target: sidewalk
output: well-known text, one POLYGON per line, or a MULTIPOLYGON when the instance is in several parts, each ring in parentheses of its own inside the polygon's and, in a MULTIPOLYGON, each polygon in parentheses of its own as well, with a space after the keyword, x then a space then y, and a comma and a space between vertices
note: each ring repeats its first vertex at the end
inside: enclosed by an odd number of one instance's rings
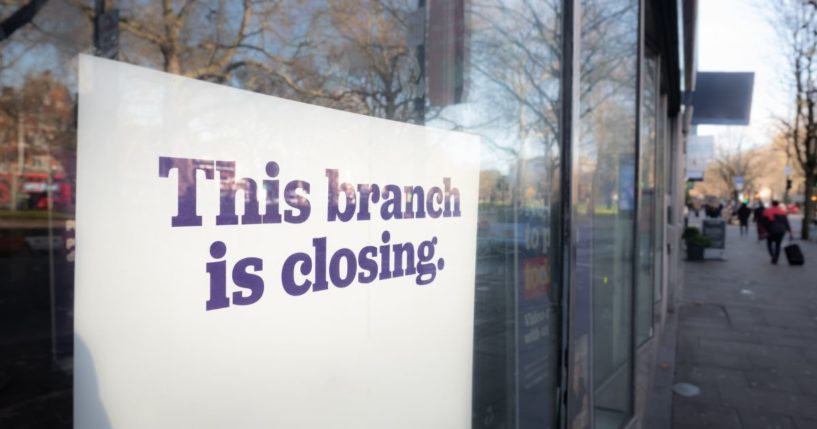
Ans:
POLYGON ((737 226, 728 226, 725 261, 685 262, 685 282, 679 317, 676 357, 675 383, 692 383, 700 388, 700 394, 691 398, 673 394, 673 429, 730 428, 754 429, 759 428, 802 429, 817 428, 817 243, 797 240, 805 255, 806 266, 790 267, 782 254, 778 265, 771 265, 764 241, 758 241, 753 229, 748 237, 739 237, 737 226))

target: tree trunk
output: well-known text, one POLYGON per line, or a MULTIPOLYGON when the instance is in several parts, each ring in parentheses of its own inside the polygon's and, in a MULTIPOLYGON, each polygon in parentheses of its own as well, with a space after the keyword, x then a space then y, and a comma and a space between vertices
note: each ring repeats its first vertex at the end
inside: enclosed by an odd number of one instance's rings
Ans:
POLYGON ((177 74, 182 74, 181 66, 179 58, 177 53, 174 50, 165 55, 165 69, 168 73, 177 74))
POLYGON ((812 219, 814 219, 815 203, 812 199, 812 197, 814 190, 815 176, 813 173, 806 175, 805 183, 804 204, 804 214, 801 232, 801 238, 805 240, 809 240, 811 223, 812 219))

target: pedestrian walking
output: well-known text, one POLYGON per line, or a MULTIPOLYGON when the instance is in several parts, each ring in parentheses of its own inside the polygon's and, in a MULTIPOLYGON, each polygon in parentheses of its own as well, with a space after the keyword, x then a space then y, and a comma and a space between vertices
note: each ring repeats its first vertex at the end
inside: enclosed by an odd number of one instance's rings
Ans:
POLYGON ((758 201, 757 205, 754 210, 754 214, 753 219, 756 225, 758 240, 763 240, 767 238, 767 233, 765 217, 763 215, 765 208, 762 201, 758 201))
POLYGON ((763 217, 766 219, 768 226, 767 249, 771 257, 771 263, 776 265, 779 258, 781 248, 781 244, 786 232, 789 232, 791 239, 791 230, 787 216, 786 210, 780 206, 779 201, 774 200, 771 207, 764 210, 763 217))
POLYGON ((740 227, 740 236, 748 235, 748 222, 750 217, 753 211, 748 207, 746 203, 742 203, 740 207, 737 211, 737 216, 739 221, 740 227))

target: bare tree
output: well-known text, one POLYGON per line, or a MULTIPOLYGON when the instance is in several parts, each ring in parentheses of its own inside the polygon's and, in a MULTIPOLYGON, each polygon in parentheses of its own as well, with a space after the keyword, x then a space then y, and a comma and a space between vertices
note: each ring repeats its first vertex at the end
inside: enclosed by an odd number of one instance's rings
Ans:
POLYGON ((421 70, 413 49, 408 44, 408 35, 411 30, 409 16, 416 8, 416 2, 411 0, 332 0, 314 10, 310 17, 309 33, 298 42, 296 54, 289 58, 277 58, 277 63, 284 66, 272 71, 274 78, 281 80, 299 94, 313 98, 314 102, 372 116, 403 121, 415 120, 414 99, 424 91, 416 83, 421 70))
POLYGON ((770 16, 784 43, 785 51, 789 64, 786 81, 790 84, 792 92, 793 114, 788 118, 780 120, 782 128, 805 179, 804 188, 805 192, 804 215, 801 236, 804 240, 810 237, 810 225, 815 213, 815 203, 813 199, 817 177, 817 5, 814 1, 792 0, 775 0, 770 16))
MULTIPOLYGON (((165 0, 145 3, 134 0, 125 0, 117 3, 119 10, 119 26, 122 33, 120 52, 120 59, 129 62, 159 68, 168 72, 193 78, 221 82, 231 79, 236 70, 246 64, 240 56, 249 52, 261 38, 264 31, 274 23, 270 22, 279 10, 280 1, 262 1, 242 0, 238 2, 227 2, 216 0, 165 0)), ((65 0, 81 10, 91 22, 96 14, 91 2, 80 0, 65 0)))
POLYGON ((725 134, 730 141, 722 142, 717 146, 716 156, 712 165, 717 179, 728 194, 734 200, 738 200, 740 193, 754 194, 758 187, 758 180, 763 174, 764 170, 759 153, 756 149, 748 148, 743 135, 731 132, 725 134), (736 178, 742 178, 743 186, 739 188, 736 183, 736 178))
MULTIPOLYGON (((22 5, 21 5, 8 16, 4 18, 0 22, 0 41, 4 40, 9 37, 18 30, 31 22, 41 9, 47 2, 47 0, 32 0, 22 5)), ((7 6, 11 5, 16 6, 17 1, 11 0, 1 0, 0 6, 7 6)))

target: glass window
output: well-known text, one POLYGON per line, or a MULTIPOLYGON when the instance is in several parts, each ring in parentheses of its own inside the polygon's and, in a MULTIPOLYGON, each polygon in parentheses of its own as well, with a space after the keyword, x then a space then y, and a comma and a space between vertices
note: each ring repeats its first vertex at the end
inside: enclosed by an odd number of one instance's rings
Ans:
POLYGON ((666 95, 660 95, 659 107, 657 113, 656 166, 656 205, 655 254, 657 259, 655 265, 656 276, 655 274, 654 301, 658 302, 662 299, 665 270, 666 241, 665 237, 670 209, 668 202, 671 198, 668 194, 667 175, 669 170, 667 152, 669 143, 668 139, 667 126, 668 119, 666 106, 668 101, 666 95))
MULTIPOLYGON (((74 224, 76 183, 77 89, 76 54, 96 50, 103 56, 176 74, 350 112, 476 134, 482 141, 474 333, 473 428, 544 428, 557 426, 561 302, 560 254, 561 160, 560 135, 561 79, 561 1, 464 1, 370 0, 249 2, 198 0, 168 2, 123 0, 100 16, 99 34, 93 35, 96 13, 91 6, 60 1, 48 2, 31 22, 1 41, 0 154, 0 269, 5 280, 0 288, 0 319, 4 340, 0 355, 7 357, 0 376, 4 405, 15 408, 15 415, 0 417, 0 426, 70 427, 72 419, 73 294, 74 224)), ((629 85, 629 65, 617 71, 616 58, 606 58, 611 39, 603 36, 598 49, 604 69, 596 74, 602 92, 588 91, 595 102, 606 106, 585 116, 610 125, 630 117, 614 113, 632 101, 618 89, 629 85)), ((596 161, 620 166, 598 172, 592 182, 622 181, 620 189, 631 189, 634 164, 626 130, 614 138, 606 124, 593 139, 603 139, 596 161)), ((624 223, 633 218, 625 196, 613 202, 616 186, 593 191, 600 231, 613 227, 617 233, 601 238, 597 245, 625 247, 624 223)), ((619 256, 596 269, 615 290, 624 288, 619 256)), ((618 28, 626 45, 635 30, 619 25, 610 13, 621 13, 603 6, 606 25, 618 28)), ((617 335, 621 335, 623 301, 613 316, 617 335)), ((614 362, 602 364, 608 373, 625 356, 617 347, 614 362)), ((2 5, 2 16, 10 16, 15 7, 2 5)), ((634 8, 621 2, 618 6, 628 16, 634 8)))
POLYGON ((575 280, 577 288, 592 290, 592 306, 593 310, 592 341, 594 428, 618 428, 628 421, 632 413, 632 353, 633 347, 632 316, 634 249, 636 211, 635 198, 637 161, 636 157, 637 71, 639 47, 639 15, 638 0, 584 0, 581 7, 580 72, 580 133, 578 146, 573 154, 577 170, 574 176, 576 187, 575 226, 578 237, 575 280))
POLYGON ((653 296, 657 271, 655 267, 657 261, 655 257, 657 220, 656 211, 659 204, 656 191, 656 180, 657 106, 657 63, 655 57, 645 57, 644 62, 644 69, 642 86, 639 161, 638 207, 638 266, 636 292, 636 344, 641 344, 651 336, 653 321, 653 296))
POLYGON ((427 123, 435 127, 457 124, 463 129, 483 136, 483 163, 480 185, 474 366, 473 428, 537 428, 556 427, 557 378, 560 310, 559 250, 561 149, 559 141, 561 17, 559 1, 509 3, 497 0, 470 4, 471 23, 467 103, 447 107, 427 123))

